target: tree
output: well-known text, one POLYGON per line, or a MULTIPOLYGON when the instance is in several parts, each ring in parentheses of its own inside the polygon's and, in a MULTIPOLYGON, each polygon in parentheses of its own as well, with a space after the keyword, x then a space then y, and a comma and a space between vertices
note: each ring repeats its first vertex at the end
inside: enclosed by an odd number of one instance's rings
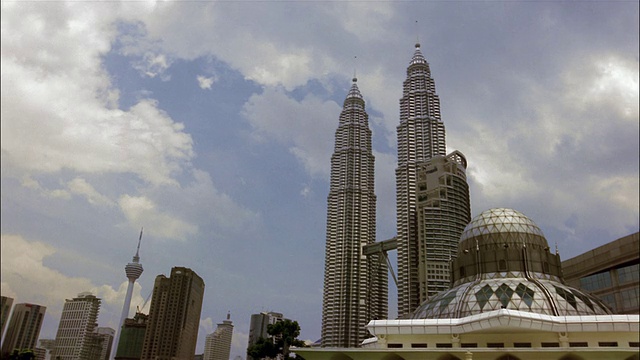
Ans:
POLYGON ((268 334, 275 338, 275 343, 279 354, 283 354, 284 358, 288 358, 290 352, 289 350, 290 346, 305 346, 304 342, 297 339, 300 333, 300 328, 298 322, 286 319, 267 326, 267 332, 268 334))
MULTIPOLYGON (((267 326, 267 333, 272 337, 268 339, 259 338, 256 344, 250 346, 247 351, 247 355, 254 359, 273 358, 277 357, 281 353, 285 359, 289 357, 291 346, 305 347, 305 343, 297 339, 300 333, 300 328, 298 322, 286 319, 267 326)), ((296 358, 301 359, 298 355, 296 358)))
POLYGON ((36 358, 34 351, 30 349, 24 349, 20 350, 16 349, 10 354, 9 359, 12 360, 32 360, 36 358))

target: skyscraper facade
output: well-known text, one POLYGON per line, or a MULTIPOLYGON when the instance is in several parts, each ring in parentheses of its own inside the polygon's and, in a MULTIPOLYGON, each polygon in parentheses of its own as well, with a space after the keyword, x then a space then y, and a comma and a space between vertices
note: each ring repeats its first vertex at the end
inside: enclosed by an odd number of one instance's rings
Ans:
POLYGON ((3 358, 14 350, 29 349, 33 349, 36 347, 39 335, 46 309, 46 307, 38 305, 25 303, 15 304, 2 346, 2 356, 3 358))
POLYGON ((6 326, 7 326, 12 307, 13 302, 13 298, 7 297, 2 295, 0 298, 0 342, 4 336, 6 326))
POLYGON ((141 360, 156 360, 189 359, 194 357, 196 345, 201 311, 205 286, 204 281, 193 270, 183 267, 173 267, 169 278, 164 275, 158 275, 155 280, 143 347, 141 360))
POLYGON ((203 357, 204 360, 228 360, 230 355, 230 350, 233 332, 233 324, 230 318, 230 314, 227 314, 227 319, 217 325, 217 329, 206 337, 205 346, 203 357))
POLYGON ((450 268, 451 261, 457 257, 458 243, 461 235, 470 220, 469 188, 466 179, 467 160, 460 151, 454 151, 446 156, 434 156, 428 161, 418 165, 417 174, 417 206, 418 252, 418 269, 419 299, 421 303, 440 292, 449 289, 451 285, 450 268))
POLYGON ((357 347, 368 335, 365 326, 370 320, 387 318, 387 271, 384 266, 379 266, 379 260, 376 255, 368 257, 363 254, 362 248, 376 240, 376 196, 374 190, 374 157, 372 151, 372 135, 368 122, 368 115, 365 110, 365 103, 354 78, 351 88, 345 100, 335 135, 335 146, 331 161, 331 175, 328 199, 322 324, 322 347, 357 347))
POLYGON ((406 72, 407 76, 403 84, 403 95, 400 101, 400 122, 397 128, 398 158, 396 172, 396 197, 398 272, 398 317, 405 317, 420 305, 420 254, 418 234, 416 194, 418 168, 424 163, 436 156, 444 156, 446 152, 445 129, 440 112, 440 101, 435 89, 435 83, 431 75, 430 68, 420 49, 420 44, 416 44, 415 51, 406 72))
POLYGON ((94 331, 97 326, 97 322, 101 301, 100 299, 88 292, 79 293, 76 298, 66 300, 62 312, 56 336, 55 345, 51 358, 63 360, 90 360, 95 359, 95 340, 94 331))
POLYGON ((124 323, 129 314, 132 295, 134 284, 136 280, 140 277, 143 271, 143 268, 139 261, 140 261, 139 252, 143 231, 141 230, 137 247, 136 253, 133 257, 132 262, 128 263, 125 267, 125 273, 128 279, 128 285, 126 295, 124 301, 120 320, 114 342, 117 346, 124 323))

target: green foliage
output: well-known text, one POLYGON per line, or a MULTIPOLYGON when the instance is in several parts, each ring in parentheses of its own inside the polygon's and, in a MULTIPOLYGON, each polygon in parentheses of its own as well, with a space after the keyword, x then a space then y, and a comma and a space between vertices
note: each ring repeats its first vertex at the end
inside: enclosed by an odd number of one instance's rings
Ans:
MULTIPOLYGON (((246 354, 254 359, 274 358, 281 353, 285 358, 288 358, 290 353, 290 346, 304 347, 305 343, 297 339, 300 333, 300 328, 297 321, 285 320, 268 325, 267 332, 273 339, 268 339, 260 338, 257 343, 249 347, 246 354)), ((296 359, 302 359, 298 355, 296 359)))
POLYGON ((36 358, 36 356, 33 350, 29 349, 20 349, 22 350, 15 349, 9 356, 9 360, 32 360, 36 358))

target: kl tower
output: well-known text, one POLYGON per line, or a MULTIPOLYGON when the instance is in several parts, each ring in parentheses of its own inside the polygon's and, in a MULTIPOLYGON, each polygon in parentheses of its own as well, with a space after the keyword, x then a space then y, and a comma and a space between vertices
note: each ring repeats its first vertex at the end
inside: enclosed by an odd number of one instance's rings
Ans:
POLYGON ((143 267, 139 262, 140 259, 139 254, 139 250, 143 232, 143 228, 142 227, 140 234, 136 252, 131 262, 125 266, 125 272, 129 282, 125 298, 117 332, 113 347, 111 358, 115 357, 115 353, 116 353, 120 336, 125 319, 128 317, 132 295, 134 284, 136 280, 140 277, 143 271, 143 267))

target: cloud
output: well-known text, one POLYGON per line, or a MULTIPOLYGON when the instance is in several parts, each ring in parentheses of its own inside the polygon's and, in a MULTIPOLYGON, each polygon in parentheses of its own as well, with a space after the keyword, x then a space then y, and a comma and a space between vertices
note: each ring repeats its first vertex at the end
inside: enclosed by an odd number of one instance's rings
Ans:
POLYGON ((189 223, 178 218, 173 215, 160 211, 155 203, 148 198, 143 196, 138 196, 122 195, 118 202, 121 209, 127 219, 132 226, 137 228, 141 225, 147 229, 150 235, 157 237, 184 241, 198 233, 198 226, 189 223))
MULTIPOLYGON (((117 290, 107 285, 95 285, 89 278, 68 276, 44 264, 45 259, 53 255, 59 251, 52 246, 39 241, 29 241, 20 235, 10 234, 2 234, 0 243, 1 249, 1 255, 2 289, 3 295, 10 294, 16 302, 31 302, 47 306, 47 313, 55 318, 60 315, 65 299, 69 299, 84 291, 91 292, 102 300, 103 313, 110 314, 120 313, 122 306, 122 300, 125 296, 127 285, 126 281, 121 284, 117 290), (7 284, 21 284, 15 288, 7 284)), ((108 326, 117 327, 117 319, 109 316, 105 319, 103 315, 100 322, 102 326, 108 326)), ((135 285, 132 303, 133 307, 141 301, 140 285, 135 285)))
POLYGON ((90 204, 94 205, 98 205, 115 206, 114 202, 107 197, 101 194, 90 184, 83 178, 75 178, 68 183, 68 186, 71 193, 85 197, 90 204))
POLYGON ((172 176, 181 171, 193 155, 191 137, 183 131, 183 125, 172 120, 153 99, 143 99, 126 111, 117 108, 118 91, 112 88, 109 76, 102 67, 101 57, 110 49, 110 42, 115 35, 107 19, 96 19, 99 14, 69 5, 68 11, 76 10, 83 15, 71 21, 60 6, 33 7, 26 4, 11 4, 2 13, 3 26, 13 31, 2 31, 2 50, 1 139, 3 170, 8 170, 5 174, 50 173, 68 169, 84 173, 134 173, 144 180, 156 184, 173 182, 172 176), (39 49, 37 54, 30 54, 31 49, 39 49), (24 19, 29 19, 30 25, 24 25, 24 19))
POLYGON ((217 80, 215 76, 210 77, 206 77, 198 74, 197 79, 198 83, 201 89, 211 89, 212 84, 217 80))
POLYGON ((253 95, 244 106, 243 113, 253 128, 253 134, 256 139, 272 140, 288 147, 290 153, 294 155, 304 166, 308 173, 312 175, 327 177, 329 173, 333 134, 338 124, 338 119, 341 109, 334 101, 325 101, 313 95, 308 95, 299 102, 287 95, 283 89, 267 87, 262 94, 253 95))

